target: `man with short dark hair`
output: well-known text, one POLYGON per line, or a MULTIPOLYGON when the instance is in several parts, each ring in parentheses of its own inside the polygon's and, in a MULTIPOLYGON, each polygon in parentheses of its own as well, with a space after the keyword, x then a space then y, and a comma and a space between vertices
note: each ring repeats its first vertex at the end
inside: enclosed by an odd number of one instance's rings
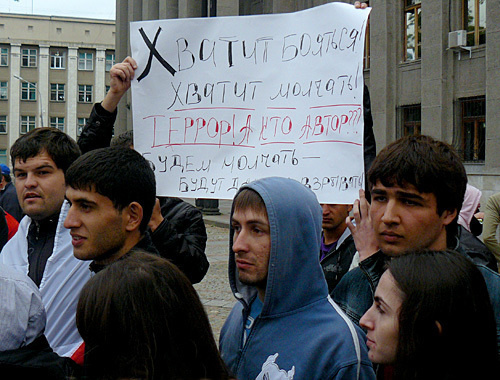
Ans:
POLYGON ((122 257, 135 247, 144 249, 152 253, 158 254, 146 232, 155 202, 156 184, 154 174, 146 159, 132 149, 116 147, 99 149, 85 154, 75 161, 66 172, 66 198, 71 204, 63 225, 71 231, 73 249, 75 257, 81 260, 92 261, 90 268, 93 272, 98 272, 106 266, 122 257))
POLYGON ((20 223, 18 232, 3 248, 0 257, 2 263, 28 275, 39 288, 47 314, 46 336, 52 348, 61 356, 71 356, 82 342, 75 325, 75 314, 80 290, 91 276, 87 266, 73 256, 70 233, 62 225, 68 209, 68 204, 64 200, 65 188, 64 174, 70 164, 81 154, 75 141, 56 128, 37 128, 18 138, 11 148, 10 152, 15 180, 15 185, 19 202, 26 216, 20 223))
POLYGON ((14 186, 11 181, 10 170, 8 166, 4 164, 0 164, 1 172, 1 177, 0 188, 2 189, 0 192, 0 207, 7 212, 19 222, 20 222, 24 214, 18 200, 16 190, 14 186))
POLYGON ((367 354, 363 332, 349 320, 328 295, 328 290, 317 256, 320 248, 321 210, 314 193, 295 180, 273 177, 255 181, 241 188, 234 200, 231 218, 229 271, 229 281, 237 302, 223 326, 220 337, 220 347, 222 358, 236 377, 241 380, 294 378, 312 380, 349 379, 375 379, 367 354))
POLYGON ((351 228, 361 259, 359 267, 347 273, 333 292, 333 298, 352 320, 358 323, 362 315, 371 307, 376 286, 385 268, 385 263, 393 256, 420 249, 444 250, 450 248, 469 257, 477 264, 483 275, 487 284, 497 323, 497 337, 500 344, 500 275, 484 265, 489 265, 489 258, 467 246, 457 238, 457 218, 462 204, 467 182, 465 169, 457 153, 450 145, 427 136, 409 136, 391 143, 378 154, 368 174, 371 191, 372 201, 370 206, 363 197, 354 204, 354 214, 357 224, 351 228), (370 229, 375 239, 369 239, 363 231, 370 229))
POLYGON ((330 295, 338 283, 349 269, 356 251, 356 247, 352 236, 347 226, 346 220, 349 214, 352 209, 352 205, 335 204, 321 204, 323 213, 320 261, 328 286, 330 295))

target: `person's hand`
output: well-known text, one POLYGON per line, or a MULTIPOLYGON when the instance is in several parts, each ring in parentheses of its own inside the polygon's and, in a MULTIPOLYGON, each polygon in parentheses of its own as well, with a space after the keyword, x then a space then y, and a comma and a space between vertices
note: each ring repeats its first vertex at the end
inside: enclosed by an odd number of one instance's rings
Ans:
POLYGON ((106 96, 101 104, 103 108, 109 112, 114 112, 120 100, 126 92, 131 87, 131 82, 134 77, 135 71, 137 68, 137 62, 131 57, 127 57, 123 62, 113 65, 110 71, 110 88, 106 96))
POLYGON ((161 213, 161 211, 160 202, 158 198, 156 198, 155 206, 154 206, 151 218, 148 224, 148 225, 152 232, 154 232, 163 221, 164 219, 161 213))
POLYGON ((362 9, 363 9, 367 8, 367 4, 364 2, 356 1, 354 4, 355 8, 362 9))
POLYGON ((354 202, 353 207, 353 213, 355 224, 352 221, 352 217, 348 216, 346 222, 350 230, 354 240, 356 248, 359 254, 360 262, 378 251, 378 246, 370 215, 370 205, 366 199, 364 190, 359 189, 359 199, 354 202))

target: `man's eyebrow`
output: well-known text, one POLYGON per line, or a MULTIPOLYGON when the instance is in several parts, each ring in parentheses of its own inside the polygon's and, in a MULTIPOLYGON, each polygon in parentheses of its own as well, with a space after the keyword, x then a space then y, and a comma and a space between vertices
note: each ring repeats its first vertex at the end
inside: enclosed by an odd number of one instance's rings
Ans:
MULTIPOLYGON (((253 220, 248 220, 244 223, 251 225, 258 225, 269 226, 269 224, 267 221, 260 219, 251 219, 253 220)), ((231 223, 235 223, 240 224, 242 223, 238 220, 232 217, 231 219, 231 223)))
MULTIPOLYGON (((52 169, 56 168, 53 165, 49 164, 43 164, 45 165, 41 165, 33 169, 36 170, 45 169, 47 168, 52 169)), ((27 170, 16 168, 14 168, 14 172, 19 171, 25 171, 27 170)))
POLYGON ((72 203, 88 203, 86 204, 96 205, 96 202, 93 201, 83 197, 76 198, 72 200, 65 196, 65 199, 72 203))
POLYGON ((397 191, 397 195, 400 196, 407 198, 414 199, 424 200, 424 198, 420 195, 416 193, 410 192, 401 191, 397 191))

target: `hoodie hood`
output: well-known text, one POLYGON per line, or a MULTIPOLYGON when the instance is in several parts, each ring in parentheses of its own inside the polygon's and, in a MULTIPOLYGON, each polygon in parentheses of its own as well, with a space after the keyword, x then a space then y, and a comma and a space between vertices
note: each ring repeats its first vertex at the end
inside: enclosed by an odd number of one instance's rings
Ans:
MULTIPOLYGON (((296 310, 328 296, 327 285, 318 258, 320 247, 322 213, 321 208, 314 193, 309 189, 295 180, 277 177, 271 177, 258 180, 240 188, 237 195, 244 189, 248 188, 257 192, 263 200, 266 208, 269 220, 271 243, 266 292, 261 317, 271 316, 296 310)), ((234 232, 231 226, 230 234, 229 281, 234 295, 247 308, 257 293, 256 287, 240 283, 235 260, 235 255, 232 249, 234 232)), ((231 213, 231 219, 234 212, 234 201, 231 213)))
POLYGON ((470 223, 479 206, 482 193, 480 190, 471 185, 467 184, 466 191, 464 196, 464 200, 459 215, 458 224, 462 225, 465 228, 470 232, 470 223))

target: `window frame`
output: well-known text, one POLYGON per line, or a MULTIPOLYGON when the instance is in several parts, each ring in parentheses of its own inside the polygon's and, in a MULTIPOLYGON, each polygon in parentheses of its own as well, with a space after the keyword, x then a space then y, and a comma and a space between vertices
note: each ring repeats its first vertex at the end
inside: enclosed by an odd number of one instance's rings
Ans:
MULTIPOLYGON (((370 67, 370 18, 368 18, 367 21, 365 33, 365 43, 363 57, 363 66, 364 70, 369 69, 370 67)), ((368 0, 364 1, 366 2, 367 6, 370 6, 368 0)))
POLYGON ((421 59, 421 43, 420 39, 421 31, 421 10, 422 0, 404 0, 403 9, 403 22, 404 44, 404 49, 403 60, 406 62, 413 62, 421 59), (415 40, 414 47, 414 58, 408 58, 408 33, 407 14, 413 12, 415 16, 414 23, 415 40), (412 2, 409 4, 407 3, 412 2))
POLYGON ((480 23, 481 19, 481 5, 485 4, 484 5, 484 13, 486 13, 486 0, 484 0, 483 4, 479 3, 483 0, 462 0, 462 26, 465 31, 466 29, 467 39, 467 46, 480 46, 486 44, 486 16, 485 19, 485 25, 482 29, 480 23), (468 15, 468 6, 469 2, 474 2, 474 23, 472 32, 469 29, 469 23, 467 19, 468 15), (473 41, 472 45, 470 42, 471 38, 473 41))
POLYGON ((30 68, 36 68, 37 66, 37 53, 38 55, 37 49, 33 48, 22 48, 21 51, 21 67, 30 68), (25 64, 25 58, 27 64, 25 64))
POLYGON ((399 106, 398 111, 399 119, 398 138, 413 135, 421 135, 421 104, 411 104, 409 105, 399 106), (419 114, 418 120, 409 117, 413 111, 419 114))
POLYGON ((63 132, 65 132, 65 117, 55 116, 51 116, 50 119, 50 126, 54 128, 56 128, 63 132), (61 127, 62 124, 62 129, 61 127))
POLYGON ((78 70, 81 71, 93 71, 93 60, 94 54, 91 52, 82 52, 78 54, 78 70), (89 65, 90 63, 90 68, 88 67, 89 65))
POLYGON ((56 49, 50 51, 50 69, 57 70, 63 70, 67 67, 65 67, 66 59, 66 52, 62 50, 56 49))
POLYGON ((105 62, 105 71, 108 72, 110 71, 112 67, 116 62, 115 53, 106 53, 105 62), (107 58, 110 57, 110 59, 107 58))
POLYGON ((8 67, 9 65, 9 48, 0 47, 0 67, 8 67))
POLYGON ((37 90, 36 83, 34 82, 21 82, 21 100, 26 101, 37 101, 37 95, 36 97, 37 90), (33 98, 31 98, 31 95, 33 95, 33 98))
POLYGON ((7 134, 8 128, 8 116, 6 115, 0 115, 0 134, 7 134), (2 130, 3 129, 5 130, 2 130))
POLYGON ((0 81, 0 100, 8 100, 8 88, 9 82, 7 81, 0 81), (5 96, 2 96, 2 95, 4 92, 5 96))
POLYGON ((53 102, 65 102, 65 84, 63 83, 51 83, 50 94, 50 101, 53 102), (60 98, 61 96, 62 94, 62 99, 60 98))
POLYGON ((93 97, 93 85, 80 85, 79 83, 78 88, 78 102, 81 103, 92 103, 93 97), (89 98, 86 97, 90 96, 89 97, 89 98))
POLYGON ((36 116, 24 115, 21 116, 20 130, 20 134, 23 135, 36 128, 36 116), (26 127, 26 129, 24 132, 24 127, 26 127), (26 118, 26 120, 22 119, 26 118))
POLYGON ((478 96, 476 97, 462 98, 458 99, 460 120, 459 129, 460 142, 458 151, 464 163, 484 164, 485 160, 486 126, 486 96, 478 96), (465 115, 466 111, 466 105, 475 103, 483 110, 482 114, 472 115, 465 115), (467 136, 469 130, 473 139, 467 138, 467 136), (466 124, 472 124, 472 131, 466 124), (470 144, 470 147, 466 146, 470 144))

